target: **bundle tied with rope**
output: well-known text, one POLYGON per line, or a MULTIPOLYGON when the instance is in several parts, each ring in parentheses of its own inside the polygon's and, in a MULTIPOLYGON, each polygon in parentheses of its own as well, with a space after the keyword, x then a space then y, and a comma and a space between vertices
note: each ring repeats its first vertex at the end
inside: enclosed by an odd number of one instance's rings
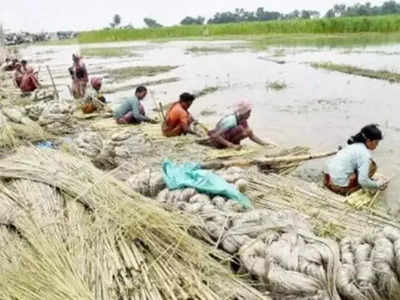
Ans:
MULTIPOLYGON (((154 170, 146 170, 130 178, 129 182, 134 182, 138 189, 150 196, 158 190, 157 201, 166 205, 167 209, 178 209, 202 221, 204 228, 215 245, 227 252, 238 257, 242 272, 253 274, 263 283, 265 288, 277 299, 340 299, 337 293, 335 281, 339 260, 338 246, 333 242, 321 239, 313 235, 311 226, 303 216, 291 211, 284 211, 276 212, 265 209, 245 209, 234 201, 220 196, 211 196, 197 192, 193 189, 170 190, 163 188, 160 173, 154 170), (153 183, 151 178, 158 178, 153 183)), ((218 174, 231 183, 245 186, 245 172, 237 167, 226 170, 220 170, 218 174)))
MULTIPOLYGON (((400 299, 400 287, 398 279, 400 275, 400 230, 387 226, 375 233, 367 233, 359 238, 344 238, 339 242, 321 238, 315 235, 307 217, 289 210, 274 211, 267 209, 243 209, 231 200, 218 196, 212 197, 197 192, 193 189, 169 190, 163 185, 160 172, 155 170, 147 170, 134 176, 135 178, 148 178, 142 181, 141 188, 147 184, 153 185, 143 189, 149 195, 154 195, 158 191, 156 200, 164 204, 169 210, 178 209, 202 221, 204 228, 215 245, 238 258, 241 268, 239 272, 249 273, 260 280, 273 299, 337 299, 362 300, 377 299, 381 300, 400 299), (157 184, 151 184, 150 178, 158 178, 157 184)), ((217 173, 231 183, 240 182, 247 186, 246 178, 247 172, 240 168, 221 169, 217 173)))
POLYGON ((385 227, 382 231, 359 238, 346 238, 341 241, 340 245, 342 261, 338 276, 338 289, 342 295, 349 299, 361 300, 372 299, 400 299, 400 285, 399 281, 400 269, 400 231, 391 227, 385 227))

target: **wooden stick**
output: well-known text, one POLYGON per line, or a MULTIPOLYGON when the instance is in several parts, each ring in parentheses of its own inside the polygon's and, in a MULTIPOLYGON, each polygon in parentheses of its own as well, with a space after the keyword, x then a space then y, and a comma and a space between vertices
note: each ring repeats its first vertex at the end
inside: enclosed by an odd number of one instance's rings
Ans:
POLYGON ((160 112, 161 115, 163 120, 165 121, 166 119, 164 112, 163 106, 161 102, 159 102, 159 106, 160 112))
POLYGON ((264 164, 282 162, 290 162, 305 161, 310 160, 327 157, 335 155, 338 151, 334 151, 330 152, 305 155, 285 156, 268 158, 266 159, 258 160, 258 162, 264 164))
MULTIPOLYGON (((157 106, 157 104, 152 92, 150 90, 150 95, 154 104, 155 109, 157 106)), ((165 117, 161 111, 160 112, 160 117, 165 120, 165 117)))
POLYGON ((50 68, 47 64, 46 67, 50 76, 51 80, 56 96, 57 99, 59 99, 59 94, 55 84, 54 79, 51 72, 50 68))
POLYGON ((306 155, 288 156, 284 156, 262 159, 257 159, 253 160, 247 159, 223 162, 211 162, 204 165, 203 164, 203 168, 208 169, 216 169, 230 167, 232 166, 245 167, 253 165, 263 165, 283 163, 292 162, 299 162, 316 159, 327 157, 337 154, 337 150, 332 152, 306 155))

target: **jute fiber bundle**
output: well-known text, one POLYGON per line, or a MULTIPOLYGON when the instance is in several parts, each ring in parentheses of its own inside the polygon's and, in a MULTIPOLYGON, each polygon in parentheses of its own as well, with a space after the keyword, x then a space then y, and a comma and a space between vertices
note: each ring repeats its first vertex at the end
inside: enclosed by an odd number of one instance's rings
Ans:
POLYGON ((366 235, 361 238, 347 238, 342 240, 340 244, 342 264, 339 270, 338 283, 338 288, 341 294, 348 299, 400 299, 399 268, 399 260, 400 250, 397 246, 400 241, 400 231, 391 227, 386 227, 377 233, 366 235))
MULTIPOLYGON (((398 280, 400 268, 400 230, 389 226, 390 222, 384 216, 372 218, 379 226, 377 231, 360 235, 356 238, 344 238, 338 242, 316 236, 312 225, 308 222, 311 218, 282 208, 278 210, 262 209, 251 209, 247 210, 226 206, 231 200, 220 197, 213 197, 198 193, 193 189, 186 189, 171 191, 163 188, 159 171, 146 170, 136 176, 143 178, 158 177, 160 181, 156 185, 145 179, 140 186, 147 192, 153 188, 152 194, 158 190, 157 200, 171 209, 175 208, 193 216, 203 222, 203 226, 217 247, 238 257, 241 267, 241 272, 249 273, 261 281, 264 289, 268 290, 273 299, 347 299, 351 300, 390 299, 400 299, 400 285, 398 280)), ((328 199, 329 195, 317 189, 312 193, 303 186, 290 193, 283 190, 287 182, 283 181, 279 186, 282 200, 299 195, 310 201, 309 205, 315 205, 315 201, 327 201, 327 210, 335 208, 334 213, 346 205, 341 197, 328 199)), ((228 181, 234 183, 244 179, 251 173, 236 168, 217 172, 228 181)), ((350 214, 356 223, 349 221, 345 224, 351 228, 355 223, 360 227, 357 232, 362 232, 361 220, 364 216, 359 217, 360 211, 355 211, 350 214)), ((269 176, 265 176, 266 184, 270 184, 269 176)), ((250 181, 250 192, 253 185, 250 181)))
MULTIPOLYGON (((182 211, 202 221, 205 229, 216 246, 231 254, 239 257, 241 266, 243 271, 257 277, 268 291, 277 299, 296 297, 300 299, 340 299, 336 290, 336 276, 339 265, 339 255, 338 246, 333 242, 326 240, 320 239, 313 235, 311 226, 303 216, 290 211, 273 211, 265 209, 251 209, 246 211, 233 201, 222 197, 212 197, 197 192, 193 189, 170 190, 166 189, 162 190, 162 184, 158 183, 159 193, 156 199, 170 209, 174 208, 182 211)), ((159 171, 145 170, 134 177, 147 179, 137 186, 143 191, 158 190, 147 178, 159 178, 159 171), (143 185, 148 187, 143 189, 143 185)), ((219 171, 219 175, 231 183, 244 181, 244 172, 237 168, 219 171)))

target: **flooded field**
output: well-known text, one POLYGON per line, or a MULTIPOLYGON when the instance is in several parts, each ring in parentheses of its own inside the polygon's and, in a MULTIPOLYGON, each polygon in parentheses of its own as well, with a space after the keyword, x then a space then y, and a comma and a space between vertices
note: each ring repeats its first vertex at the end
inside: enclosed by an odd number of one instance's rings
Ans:
MULTIPOLYGON (((105 77, 104 87, 108 101, 115 105, 134 92, 133 86, 144 83, 148 84, 152 94, 144 103, 149 113, 158 101, 166 104, 176 100, 181 92, 202 93, 191 109, 192 113, 206 124, 213 125, 217 120, 230 111, 235 103, 243 99, 251 100, 255 110, 249 122, 260 137, 287 146, 303 145, 309 146, 316 152, 332 150, 343 144, 363 126, 369 123, 379 123, 386 136, 374 155, 382 173, 389 177, 394 176, 386 195, 389 205, 394 210, 400 209, 398 194, 400 190, 400 136, 399 100, 400 85, 386 81, 361 77, 315 68, 309 64, 329 62, 354 66, 367 69, 400 72, 400 44, 356 47, 271 47, 265 50, 257 50, 241 41, 207 42, 177 41, 162 43, 143 42, 62 46, 34 46, 23 49, 21 55, 32 61, 34 65, 41 66, 40 76, 45 82, 49 81, 45 65, 49 65, 63 96, 69 97, 68 85, 70 81, 67 69, 71 63, 71 53, 79 51, 86 53, 85 62, 90 73, 105 77), (145 68, 131 68, 152 66, 151 73, 145 68), (117 48, 110 52, 105 48, 117 48), (125 68, 124 74, 120 68, 125 68)), ((324 160, 305 164, 300 171, 312 178, 320 173, 324 160)))

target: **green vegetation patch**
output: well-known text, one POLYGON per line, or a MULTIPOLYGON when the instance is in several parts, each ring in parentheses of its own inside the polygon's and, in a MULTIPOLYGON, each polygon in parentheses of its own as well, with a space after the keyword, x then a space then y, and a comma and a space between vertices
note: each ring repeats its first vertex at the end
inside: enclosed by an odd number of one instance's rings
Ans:
POLYGON ((112 29, 84 32, 79 35, 79 42, 84 43, 108 42, 138 40, 168 39, 198 37, 212 37, 262 35, 267 36, 275 34, 341 34, 356 33, 356 34, 369 32, 380 33, 391 33, 400 31, 400 15, 391 15, 387 16, 359 17, 326 18, 305 20, 301 19, 257 22, 227 23, 229 24, 175 26, 158 28, 132 29, 112 29))
POLYGON ((200 115, 205 117, 208 116, 214 115, 217 114, 217 111, 210 109, 205 109, 201 111, 200 114, 200 115))
POLYGON ((266 85, 267 89, 271 89, 274 90, 279 91, 287 88, 287 84, 285 82, 281 81, 273 81, 271 82, 267 82, 266 85))
POLYGON ((197 54, 216 53, 224 53, 233 52, 234 50, 233 48, 227 47, 190 47, 192 48, 187 48, 186 51, 189 52, 197 54))
POLYGON ((221 89, 221 87, 215 86, 211 87, 207 87, 203 89, 194 95, 198 98, 205 96, 209 94, 214 93, 220 89, 221 89))
POLYGON ((126 47, 114 47, 116 48, 108 47, 103 47, 101 48, 82 48, 81 50, 81 54, 85 57, 114 57, 133 56, 137 56, 139 55, 132 52, 132 48, 126 47))
POLYGON ((110 76, 111 79, 116 81, 119 80, 126 80, 135 77, 150 77, 165 73, 177 68, 179 66, 137 66, 135 67, 127 67, 115 69, 110 70, 106 71, 110 76))
POLYGON ((131 90, 129 89, 134 89, 139 86, 146 86, 146 87, 159 85, 177 82, 181 79, 177 77, 170 77, 172 78, 168 78, 159 80, 142 82, 142 83, 135 85, 124 85, 116 87, 109 87, 104 89, 103 92, 106 94, 110 94, 122 91, 131 90))
POLYGON ((312 67, 320 69, 324 69, 334 71, 365 77, 376 79, 384 80, 392 82, 400 82, 400 74, 392 72, 385 70, 377 70, 365 69, 352 66, 348 65, 343 65, 331 63, 311 63, 312 67))

